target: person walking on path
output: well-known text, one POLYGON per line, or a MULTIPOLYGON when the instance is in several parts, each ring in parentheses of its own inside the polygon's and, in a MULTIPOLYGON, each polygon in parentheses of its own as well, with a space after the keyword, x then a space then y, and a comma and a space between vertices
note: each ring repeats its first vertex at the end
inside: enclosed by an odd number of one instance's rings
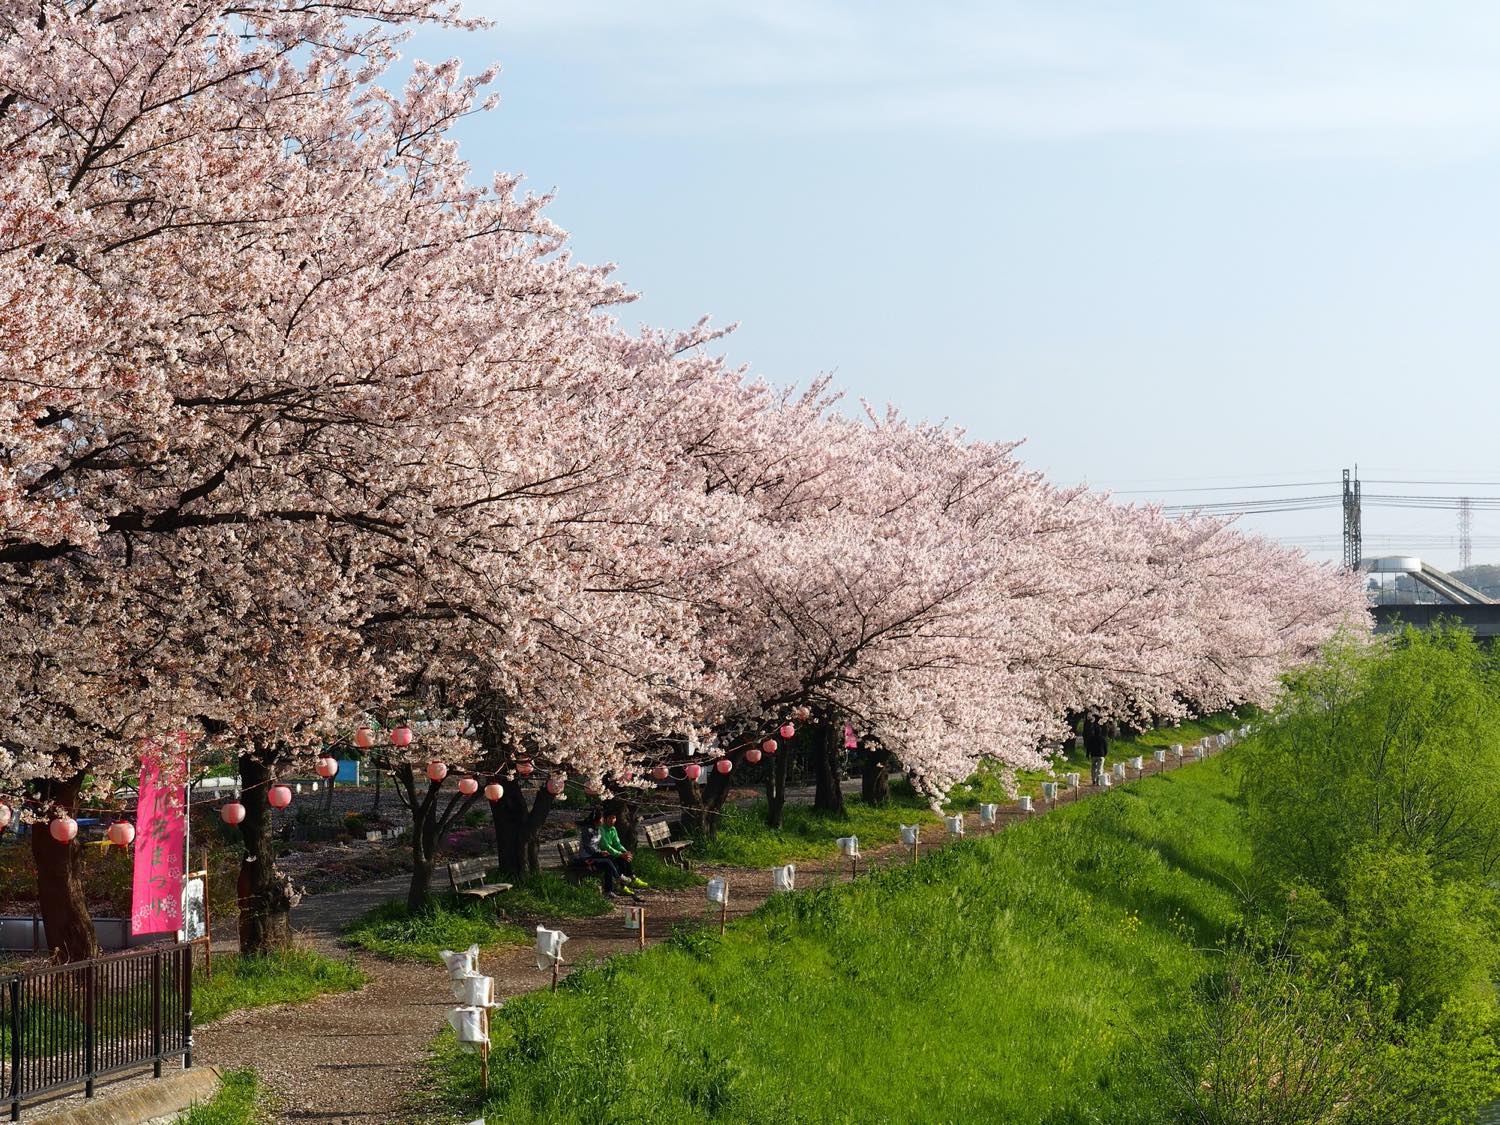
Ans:
POLYGON ((1091 783, 1095 786, 1102 785, 1109 742, 1108 731, 1105 725, 1099 722, 1091 715, 1085 715, 1082 726, 1082 740, 1091 764, 1091 783))

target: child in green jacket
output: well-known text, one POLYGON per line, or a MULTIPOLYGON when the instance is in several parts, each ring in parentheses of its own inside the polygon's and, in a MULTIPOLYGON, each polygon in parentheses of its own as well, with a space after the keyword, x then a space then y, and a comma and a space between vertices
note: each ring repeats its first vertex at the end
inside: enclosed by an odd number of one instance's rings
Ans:
POLYGON ((626 885, 644 889, 648 884, 634 874, 632 863, 633 853, 625 849, 615 826, 617 819, 615 815, 606 813, 603 818, 598 844, 599 850, 612 858, 623 875, 626 885))

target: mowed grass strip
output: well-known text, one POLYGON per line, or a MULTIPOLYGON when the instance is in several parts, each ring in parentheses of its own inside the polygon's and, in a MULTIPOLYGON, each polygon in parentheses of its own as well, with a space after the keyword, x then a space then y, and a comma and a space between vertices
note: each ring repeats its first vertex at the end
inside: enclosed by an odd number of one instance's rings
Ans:
POLYGON ((235 1010, 304 1002, 325 994, 355 991, 367 983, 366 975, 350 960, 337 960, 307 949, 294 949, 253 957, 222 953, 214 956, 212 978, 199 966, 193 974, 193 1011, 195 1023, 205 1024, 235 1010))
POLYGON ((480 1090, 478 1061, 443 1036, 435 1052, 436 1114, 492 1120, 818 1122, 973 1121, 1040 1122, 1134 1120, 1151 1101, 1149 1068, 1136 1065, 1156 1049, 1193 983, 1213 960, 1212 948, 1236 925, 1249 864, 1246 842, 1222 760, 1210 760, 926 856, 917 864, 772 900, 721 940, 713 931, 691 931, 656 949, 576 973, 559 993, 514 998, 494 1019, 490 1089, 480 1090))

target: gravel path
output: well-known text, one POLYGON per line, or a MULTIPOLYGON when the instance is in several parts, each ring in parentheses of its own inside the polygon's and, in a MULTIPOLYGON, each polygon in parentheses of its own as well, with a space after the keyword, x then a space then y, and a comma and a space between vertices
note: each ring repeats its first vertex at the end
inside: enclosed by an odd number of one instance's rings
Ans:
MULTIPOLYGON (((195 1032, 198 1061, 230 1067, 253 1066, 277 1101, 277 1121, 369 1124, 407 1121, 403 1106, 424 1079, 426 1055, 453 1002, 441 967, 398 963, 356 954, 371 983, 357 993, 329 996, 310 1003, 234 1013, 195 1032)), ((377 903, 405 894, 405 876, 305 900, 293 911, 293 923, 301 941, 330 954, 347 954, 337 943, 343 926, 377 903)), ((598 918, 560 922, 568 936, 568 969, 636 948, 638 939, 615 912, 598 918)), ((700 886, 677 892, 650 891, 643 894, 649 944, 662 940, 678 922, 717 920, 700 886)), ((494 977, 499 999, 546 987, 549 978, 537 970, 531 948, 505 950, 485 957, 482 971, 494 977)), ((723 875, 730 881, 730 920, 749 914, 772 893, 769 870, 696 866, 703 876, 723 875)), ((798 863, 798 884, 807 887, 827 879, 847 880, 849 864, 836 859, 798 863)), ((860 863, 860 872, 909 861, 907 851, 898 844, 867 853, 860 863)), ((1001 811, 1000 829, 1025 816, 1012 807, 1001 811)), ((923 851, 947 842, 929 828, 923 851)), ((966 832, 978 831, 977 814, 966 815, 966 832)), ((1075 800, 1101 791, 1086 785, 1075 800)), ((1148 762, 1147 774, 1159 772, 1154 762, 1148 762)))

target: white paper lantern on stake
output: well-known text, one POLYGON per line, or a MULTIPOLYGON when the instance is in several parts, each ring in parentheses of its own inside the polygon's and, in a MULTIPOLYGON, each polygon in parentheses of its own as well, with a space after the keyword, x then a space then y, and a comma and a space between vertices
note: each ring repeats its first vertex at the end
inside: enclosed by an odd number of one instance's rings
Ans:
POLYGON ((1101 786, 1104 788, 1111 788, 1113 785, 1113 775, 1108 772, 1104 772, 1101 776, 1101 786))
POLYGON ((549 969, 556 963, 561 963, 564 945, 568 939, 567 935, 559 930, 551 930, 539 925, 536 928, 536 960, 539 971, 549 969))
POLYGON ((467 950, 459 951, 441 950, 440 956, 448 970, 450 977, 455 981, 462 977, 477 974, 480 948, 477 943, 471 945, 467 950))
POLYGON ((1076 790, 1081 787, 1081 774, 1077 772, 1067 772, 1066 777, 1069 788, 1076 790))
POLYGON ((1153 759, 1159 764, 1164 764, 1166 760, 1167 754, 1166 750, 1162 749, 1153 750, 1153 759))
POLYGON ((950 836, 957 837, 962 837, 964 834, 964 819, 962 815, 950 815, 943 818, 950 836))
POLYGON ((1195 745, 1193 749, 1193 756, 1195 760, 1203 760, 1205 756, 1205 748, 1201 745, 1195 745))
POLYGON ((640 907, 636 906, 626 906, 624 909, 624 928, 628 930, 638 931, 640 927, 640 907))
POLYGON ((1138 755, 1131 758, 1131 766, 1139 772, 1144 768, 1143 756, 1138 755))
POLYGON ((1042 794, 1045 800, 1050 803, 1056 799, 1057 789, 1057 783, 1049 780, 1042 783, 1042 794))
MULTIPOLYGON (((1019 806, 1022 812, 1030 813, 1034 811, 1033 798, 1031 795, 1021 795, 1019 798, 1019 806)), ((991 822, 993 825, 993 817, 991 822)))
POLYGON ((1240 737, 1243 738, 1248 737, 1250 732, 1250 728, 1247 724, 1240 727, 1238 732, 1240 737))
MULTIPOLYGON (((981 803, 979 806, 979 816, 980 824, 992 826, 996 823, 998 809, 998 805, 994 803, 981 803)), ((1029 797, 1025 799, 1029 802, 1029 797)))
POLYGON ((481 1046, 487 1043, 485 1010, 479 1007, 460 1007, 449 1010, 448 1020, 455 1032, 459 1043, 465 1046, 481 1046))
POLYGON ((1113 775, 1116 779, 1125 780, 1127 776, 1126 771, 1125 764, 1121 762, 1117 762, 1113 764, 1113 775))
POLYGON ((709 902, 720 905, 727 904, 728 891, 727 882, 724 878, 716 877, 709 880, 706 888, 707 898, 709 902))
POLYGON ((1181 760, 1185 751, 1182 743, 1173 743, 1170 748, 1171 752, 1176 759, 1181 760))
POLYGON ((914 846, 918 843, 919 835, 919 825, 899 825, 902 844, 908 847, 914 846))
POLYGON ((487 1007, 491 1005, 493 993, 493 978, 476 973, 469 973, 451 979, 455 999, 463 1006, 487 1007))
POLYGON ((795 865, 790 864, 772 868, 773 884, 773 892, 792 892, 795 888, 795 865))
POLYGON ((860 855, 858 836, 849 836, 836 839, 837 843, 843 855, 852 858, 858 858, 860 855))

